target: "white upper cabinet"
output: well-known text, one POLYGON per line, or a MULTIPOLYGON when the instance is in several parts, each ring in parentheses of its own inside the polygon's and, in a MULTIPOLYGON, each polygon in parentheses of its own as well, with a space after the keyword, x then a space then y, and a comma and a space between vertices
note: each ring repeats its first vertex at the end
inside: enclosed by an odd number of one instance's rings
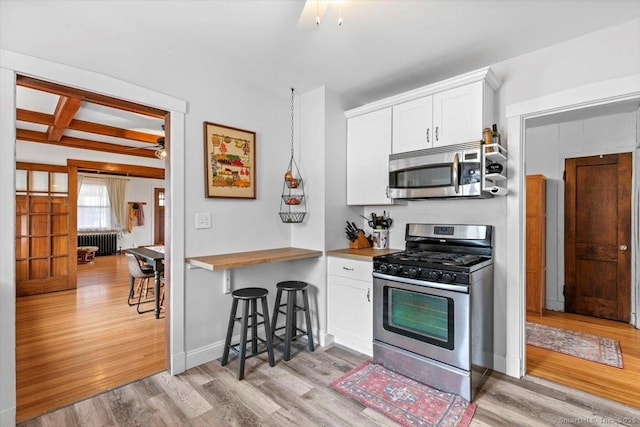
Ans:
POLYGON ((393 129, 392 152, 397 153, 429 148, 433 146, 433 129, 432 125, 433 109, 433 96, 428 96, 420 98, 397 105, 393 106, 393 129))
POLYGON ((388 181, 388 157, 391 152, 391 120, 392 108, 388 107, 383 109, 347 119, 347 205, 380 205, 391 204, 392 200, 387 197, 386 192, 388 181))
POLYGON ((388 157, 390 153, 397 153, 482 140, 482 130, 494 123, 493 111, 494 93, 501 83, 489 68, 484 68, 364 105, 345 112, 348 122, 347 147, 347 203, 351 205, 384 205, 394 203, 386 195, 388 183, 388 157))
MULTIPOLYGON (((481 140, 483 128, 492 125, 488 122, 484 124, 483 82, 479 81, 433 95, 433 122, 434 132, 433 147, 449 145, 481 140)), ((492 121, 492 115, 488 121, 492 121)))

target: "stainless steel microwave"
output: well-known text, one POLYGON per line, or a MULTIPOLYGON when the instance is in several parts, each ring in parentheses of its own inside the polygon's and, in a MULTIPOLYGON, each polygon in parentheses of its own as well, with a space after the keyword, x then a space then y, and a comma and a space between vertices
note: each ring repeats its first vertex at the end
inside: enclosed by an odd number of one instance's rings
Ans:
POLYGON ((482 191, 483 170, 482 163, 482 142, 473 142, 394 154, 389 155, 389 177, 388 196, 392 199, 412 199, 470 197, 482 198, 493 197, 490 193, 482 191))

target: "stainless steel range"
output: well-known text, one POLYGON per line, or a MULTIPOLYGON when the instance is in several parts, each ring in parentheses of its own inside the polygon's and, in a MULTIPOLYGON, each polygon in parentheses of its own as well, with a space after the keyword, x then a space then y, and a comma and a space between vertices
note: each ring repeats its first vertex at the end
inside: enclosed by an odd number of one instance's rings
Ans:
POLYGON ((457 394, 471 401, 493 367, 493 287, 492 226, 483 225, 406 224, 406 251, 374 257, 373 287, 374 319, 374 362, 394 371, 441 390, 457 394))

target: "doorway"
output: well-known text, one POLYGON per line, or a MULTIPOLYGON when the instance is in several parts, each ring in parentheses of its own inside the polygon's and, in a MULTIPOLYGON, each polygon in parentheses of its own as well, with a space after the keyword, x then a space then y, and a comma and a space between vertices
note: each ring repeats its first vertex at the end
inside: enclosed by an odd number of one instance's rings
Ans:
MULTIPOLYGON (((180 231, 185 220, 179 207, 184 205, 184 195, 178 190, 184 187, 184 130, 186 102, 176 98, 101 74, 32 57, 2 50, 3 66, 0 70, 0 119, 0 163, 8 178, 0 182, 0 199, 5 207, 11 211, 15 209, 15 144, 16 136, 15 93, 16 75, 21 74, 59 83, 110 96, 168 110, 172 127, 168 132, 173 143, 171 154, 166 163, 167 176, 166 188, 171 190, 171 199, 167 198, 165 210, 167 216, 165 236, 172 244, 165 260, 167 267, 164 273, 172 283, 164 304, 171 307, 167 309, 166 320, 171 339, 166 341, 165 367, 173 374, 184 372, 186 363, 184 328, 184 307, 180 302, 184 301, 184 234, 180 231)), ((10 297, 0 299, 0 371, 2 378, 0 385, 1 404, 0 413, 0 424, 14 425, 16 412, 15 373, 15 301, 10 297)), ((0 290, 5 297, 15 295, 15 245, 9 243, 15 238, 15 215, 0 216, 0 236, 4 236, 5 250, 0 253, 0 290)))
MULTIPOLYGON (((640 332, 630 324, 632 266, 630 258, 632 218, 632 155, 628 151, 635 151, 638 101, 601 108, 591 108, 530 119, 524 131, 527 143, 525 150, 527 182, 535 173, 546 176, 546 215, 547 243, 542 253, 547 252, 546 263, 540 263, 542 272, 546 268, 546 293, 540 313, 526 312, 526 321, 618 340, 623 353, 624 369, 608 367, 528 345, 526 349, 525 374, 544 378, 638 407, 640 387, 630 386, 640 371, 637 344, 640 332), (615 127, 627 129, 606 140, 605 135, 615 127), (621 287, 619 277, 627 280, 621 287)), ((526 251, 530 249, 530 240, 534 240, 528 231, 531 217, 526 215, 527 236, 526 251)), ((527 256, 526 272, 529 277, 530 260, 527 256)), ((528 276, 525 295, 530 296, 528 276)), ((527 203, 531 197, 527 184, 527 203)))

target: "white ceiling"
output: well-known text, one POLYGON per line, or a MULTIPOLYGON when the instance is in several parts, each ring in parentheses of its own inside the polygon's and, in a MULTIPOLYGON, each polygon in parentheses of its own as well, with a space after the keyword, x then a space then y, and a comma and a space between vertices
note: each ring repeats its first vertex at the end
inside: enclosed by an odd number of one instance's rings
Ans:
POLYGON ((296 24, 304 4, 302 0, 181 1, 1 1, 0 5, 0 47, 45 58, 80 66, 72 50, 79 40, 90 40, 93 63, 103 64, 100 71, 116 76, 118 72, 112 58, 119 58, 118 67, 154 68, 163 57, 188 66, 209 68, 212 73, 284 95, 294 86, 299 94, 324 84, 344 95, 352 107, 478 68, 608 27, 640 18, 640 0, 349 0, 328 6, 320 26, 310 31, 301 31, 296 24), (336 24, 340 8, 344 23, 339 28, 336 24))

